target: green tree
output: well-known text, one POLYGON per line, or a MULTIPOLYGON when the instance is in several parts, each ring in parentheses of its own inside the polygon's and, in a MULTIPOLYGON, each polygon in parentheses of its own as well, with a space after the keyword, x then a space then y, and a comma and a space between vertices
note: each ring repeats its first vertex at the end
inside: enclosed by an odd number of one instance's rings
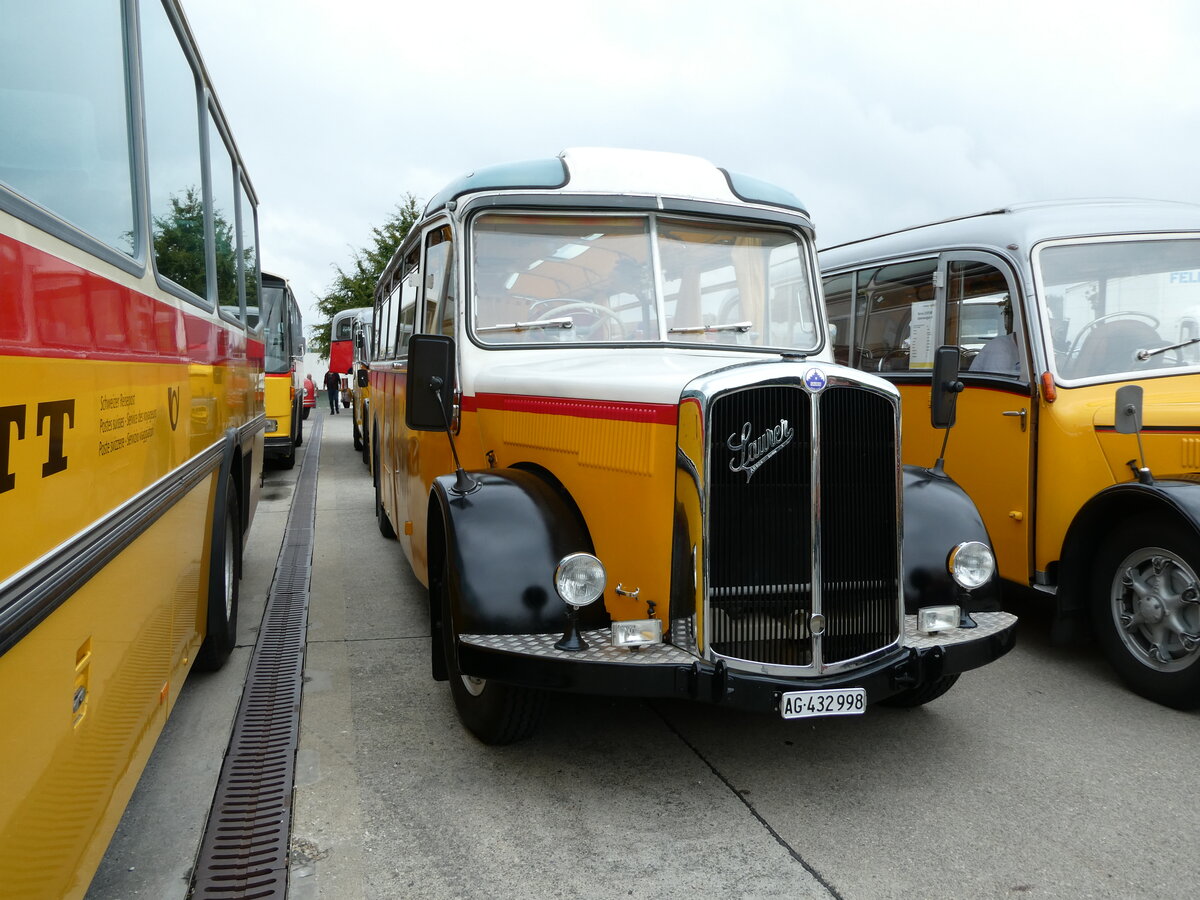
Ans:
POLYGON ((373 306, 375 285, 387 264, 420 215, 421 208, 416 197, 406 193, 403 203, 398 204, 383 226, 372 227, 372 238, 368 246, 354 250, 352 262, 348 272, 339 266, 334 266, 336 275, 332 284, 316 305, 323 319, 321 323, 310 328, 309 350, 324 358, 329 357, 331 320, 336 313, 346 309, 373 306))
MULTIPOLYGON (((184 189, 182 198, 174 194, 169 197, 170 213, 154 217, 154 251, 158 269, 162 274, 201 297, 207 297, 204 215, 203 199, 195 186, 184 189)), ((214 212, 218 295, 222 304, 238 306, 236 240, 232 226, 219 210, 214 212)), ((247 269, 253 266, 253 249, 244 252, 247 269)), ((258 301, 248 297, 248 304, 258 301)))

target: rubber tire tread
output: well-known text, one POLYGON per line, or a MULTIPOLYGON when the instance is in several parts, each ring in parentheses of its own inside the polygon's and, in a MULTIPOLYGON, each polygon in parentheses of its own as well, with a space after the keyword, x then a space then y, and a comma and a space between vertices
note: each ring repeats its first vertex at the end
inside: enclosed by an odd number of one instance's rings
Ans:
MULTIPOLYGON (((231 551, 226 545, 226 533, 225 524, 232 519, 233 554, 232 579, 232 619, 226 618, 224 598, 224 584, 217 584, 210 578, 207 605, 207 626, 206 635, 197 654, 194 666, 199 671, 216 671, 223 667, 236 645, 236 635, 239 604, 239 587, 242 563, 240 550, 242 541, 241 520, 237 489, 232 479, 227 477, 225 516, 214 539, 213 552, 224 554, 231 551)), ((219 569, 221 576, 226 571, 223 562, 219 569)))

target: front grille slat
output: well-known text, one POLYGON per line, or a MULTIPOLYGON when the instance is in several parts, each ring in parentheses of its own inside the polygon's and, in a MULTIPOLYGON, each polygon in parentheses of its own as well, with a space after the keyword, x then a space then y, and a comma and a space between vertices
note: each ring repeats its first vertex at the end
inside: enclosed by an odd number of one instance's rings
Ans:
POLYGON ((799 385, 764 384, 728 392, 713 400, 709 417, 708 594, 708 646, 723 657, 775 665, 806 666, 814 664, 814 640, 808 625, 818 596, 827 622, 821 661, 827 665, 861 656, 893 642, 899 630, 896 480, 896 420, 894 404, 886 396, 852 385, 831 387, 814 396, 799 385), (821 540, 820 592, 813 592, 814 503, 821 540), (812 481, 814 447, 820 450, 821 485, 815 493, 812 481))

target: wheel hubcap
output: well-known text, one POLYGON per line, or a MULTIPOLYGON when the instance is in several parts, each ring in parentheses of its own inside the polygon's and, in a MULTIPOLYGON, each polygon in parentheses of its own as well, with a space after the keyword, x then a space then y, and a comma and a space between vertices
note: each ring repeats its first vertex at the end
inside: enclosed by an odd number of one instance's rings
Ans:
POLYGON ((464 685, 469 694, 476 697, 482 694, 486 686, 486 679, 479 678, 472 676, 463 675, 461 677, 464 685))
POLYGON ((1129 555, 1118 567, 1111 594, 1113 617, 1122 641, 1133 656, 1145 665, 1160 671, 1177 671, 1193 664, 1200 656, 1200 580, 1185 560, 1168 550, 1158 547, 1141 549, 1129 555))

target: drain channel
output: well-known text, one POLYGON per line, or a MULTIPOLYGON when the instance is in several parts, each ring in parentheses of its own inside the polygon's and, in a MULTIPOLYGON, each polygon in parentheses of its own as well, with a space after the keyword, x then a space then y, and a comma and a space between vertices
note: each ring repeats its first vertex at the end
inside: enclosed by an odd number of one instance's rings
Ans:
POLYGON ((317 474, 323 419, 316 420, 295 489, 278 562, 227 753, 223 764, 193 877, 190 897, 199 898, 286 898, 293 781, 297 745, 309 593, 314 540, 317 474))

